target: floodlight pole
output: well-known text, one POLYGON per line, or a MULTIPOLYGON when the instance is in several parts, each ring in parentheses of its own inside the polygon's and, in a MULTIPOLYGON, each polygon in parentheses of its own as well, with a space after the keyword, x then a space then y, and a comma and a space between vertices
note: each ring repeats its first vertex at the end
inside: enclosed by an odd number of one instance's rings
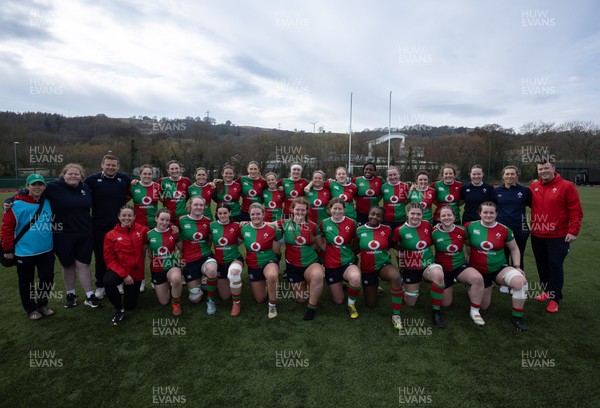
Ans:
POLYGON ((351 91, 350 100, 350 115, 349 132, 349 136, 348 157, 348 168, 347 170, 349 174, 352 174, 351 155, 352 132, 352 104, 353 94, 351 91))

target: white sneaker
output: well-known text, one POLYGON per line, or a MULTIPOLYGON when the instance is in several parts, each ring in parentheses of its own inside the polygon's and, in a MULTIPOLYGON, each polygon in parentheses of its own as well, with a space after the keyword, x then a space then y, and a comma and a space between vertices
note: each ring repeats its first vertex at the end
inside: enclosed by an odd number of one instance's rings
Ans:
POLYGON ((392 318, 393 325, 394 329, 401 330, 402 328, 402 323, 400 315, 393 315, 392 318))
POLYGON ((273 318, 277 317, 277 310, 276 306, 269 306, 268 313, 268 317, 269 319, 273 319, 273 318))
POLYGON ((94 295, 95 295, 96 298, 100 300, 104 298, 105 294, 105 288, 103 287, 98 287, 95 291, 94 295))
POLYGON ((510 288, 508 286, 502 285, 499 289, 500 293, 507 294, 511 293, 510 292, 510 288))
POLYGON ((123 284, 121 284, 117 286, 119 292, 122 296, 124 293, 124 291, 123 284))
POLYGON ((216 314, 217 310, 216 304, 215 304, 213 300, 208 300, 207 305, 207 313, 208 315, 212 315, 216 314))
POLYGON ((145 280, 143 280, 141 281, 140 290, 139 288, 140 293, 143 293, 145 290, 145 280))
POLYGON ((479 313, 476 313, 470 312, 470 316, 473 321, 476 325, 481 326, 485 325, 485 321, 484 320, 479 313))

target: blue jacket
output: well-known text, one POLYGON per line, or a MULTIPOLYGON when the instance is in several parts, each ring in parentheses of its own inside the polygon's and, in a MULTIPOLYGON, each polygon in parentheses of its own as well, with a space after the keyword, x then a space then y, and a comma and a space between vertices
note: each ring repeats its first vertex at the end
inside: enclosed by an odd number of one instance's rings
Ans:
POLYGON ((44 200, 42 206, 42 211, 37 219, 19 241, 14 246, 14 239, 20 232, 25 227, 30 223, 38 209, 40 204, 34 200, 32 196, 24 196, 18 195, 15 199, 11 208, 4 215, 2 221, 2 228, 0 234, 2 238, 2 245, 6 252, 10 253, 14 252, 16 256, 22 257, 33 256, 51 251, 53 246, 52 209, 48 200, 44 200))

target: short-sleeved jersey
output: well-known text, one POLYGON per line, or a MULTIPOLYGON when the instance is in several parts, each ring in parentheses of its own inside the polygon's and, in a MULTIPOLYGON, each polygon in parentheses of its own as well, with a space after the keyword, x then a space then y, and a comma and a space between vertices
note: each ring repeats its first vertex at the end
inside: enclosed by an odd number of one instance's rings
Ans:
POLYGON ((330 190, 327 188, 323 187, 317 190, 318 189, 311 188, 309 192, 304 194, 309 202, 310 208, 308 216, 311 221, 317 223, 317 224, 330 216, 327 212, 327 206, 329 202, 332 197, 330 190))
POLYGON ((460 201, 460 190, 462 186, 462 182, 455 181, 450 185, 445 184, 443 180, 430 184, 430 186, 436 191, 435 202, 436 207, 433 216, 434 221, 439 221, 439 214, 441 206, 445 205, 449 205, 452 209, 457 223, 460 223, 460 209, 459 205, 460 201))
POLYGON ((239 201, 241 194, 241 185, 235 181, 230 184, 224 184, 222 192, 215 191, 213 198, 218 204, 223 203, 227 203, 230 207, 231 211, 231 215, 235 217, 241 214, 241 209, 239 201))
POLYGON ((482 225, 481 221, 475 221, 464 224, 468 234, 469 245, 471 249, 469 264, 482 273, 494 273, 501 269, 506 263, 504 248, 506 244, 514 239, 513 232, 507 227, 500 223, 496 223, 491 227, 487 227, 482 225))
POLYGON ((371 227, 367 224, 359 227, 356 232, 360 251, 359 256, 362 272, 374 272, 378 271, 387 263, 391 263, 388 252, 389 244, 391 239, 392 231, 389 226, 381 224, 376 228, 371 227))
POLYGON ((467 237, 467 233, 464 227, 454 224, 449 231, 442 230, 442 224, 437 224, 432 233, 432 237, 436 252, 435 253, 435 259, 436 263, 440 264, 445 272, 451 271, 462 265, 466 264, 466 260, 463 249, 464 249, 464 243, 467 237))
POLYGON ((272 190, 265 188, 262 192, 262 197, 264 205, 265 211, 264 222, 270 222, 277 221, 283 218, 284 196, 283 192, 276 190, 272 190))
POLYGON ((379 176, 375 176, 370 179, 368 179, 363 176, 354 178, 354 183, 358 189, 355 198, 357 214, 368 214, 371 208, 378 205, 381 198, 381 190, 384 183, 383 179, 379 176))
POLYGON ((212 220, 214 219, 211 210, 211 201, 213 197, 215 189, 211 184, 207 183, 202 186, 197 185, 199 184, 194 183, 188 187, 188 198, 200 196, 205 199, 205 210, 203 215, 212 220))
POLYGON ((408 197, 408 202, 415 202, 420 203, 423 210, 423 219, 431 223, 433 220, 433 204, 435 200, 435 191, 432 187, 428 187, 424 190, 420 190, 416 189, 409 192, 408 197))
POLYGON ((321 234, 324 238, 326 243, 326 248, 324 264, 326 268, 336 268, 344 266, 351 262, 354 262, 354 255, 352 247, 352 242, 355 236, 357 225, 356 221, 345 216, 340 222, 336 222, 329 218, 322 221, 320 226, 321 234))
POLYGON ((264 267, 269 261, 273 260, 277 263, 277 259, 273 250, 273 242, 281 239, 281 235, 280 231, 266 224, 259 228, 252 227, 252 224, 246 224, 240 230, 240 237, 243 241, 246 251, 246 260, 248 267, 256 269, 264 267))
POLYGON ((333 199, 337 197, 346 203, 344 215, 354 220, 357 218, 357 213, 354 204, 354 196, 356 195, 357 189, 356 185, 352 183, 348 183, 343 185, 335 181, 328 183, 326 181, 325 186, 329 188, 333 199))
POLYGON ((318 258, 315 250, 313 246, 314 237, 320 233, 319 227, 313 222, 309 222, 300 224, 295 223, 290 219, 278 221, 278 226, 282 231, 285 244, 285 252, 286 262, 298 267, 307 267, 313 263, 317 262, 318 258))
POLYGON ((178 181, 174 181, 167 177, 163 177, 157 181, 161 188, 162 200, 164 206, 168 209, 171 214, 171 219, 176 220, 187 213, 186 203, 187 199, 187 190, 191 183, 189 178, 185 177, 181 177, 178 181))
POLYGON ((212 256, 209 238, 211 220, 203 216, 200 219, 196 220, 187 215, 186 215, 179 218, 179 237, 183 242, 182 250, 183 254, 183 260, 187 263, 194 261, 206 256, 212 256))
POLYGON ((176 253, 176 246, 178 238, 178 234, 173 232, 170 228, 166 231, 160 232, 155 228, 148 232, 148 246, 150 253, 150 266, 151 272, 168 272, 171 268, 179 266, 176 253))
POLYGON ((222 265, 230 264, 234 260, 240 257, 240 253, 238 248, 240 243, 239 238, 241 226, 235 222, 230 222, 226 224, 223 224, 219 221, 213 221, 210 225, 212 239, 214 250, 214 256, 218 263, 222 265))
POLYGON ((392 185, 386 182, 382 187, 383 206, 385 210, 384 220, 387 222, 402 222, 406 220, 406 211, 405 207, 408 200, 409 187, 406 183, 400 182, 396 185, 392 185))
POLYGON ((237 182, 241 185, 242 189, 241 194, 242 198, 241 211, 246 213, 249 212, 249 208, 252 203, 263 203, 262 193, 265 188, 267 188, 267 184, 266 180, 262 178, 252 179, 247 175, 238 178, 237 182))
POLYGON ((393 240, 401 245, 398 251, 402 251, 403 260, 405 268, 415 270, 420 270, 424 269, 434 262, 434 256, 431 249, 432 241, 432 229, 428 221, 422 221, 419 225, 414 227, 406 223, 396 228, 393 233, 393 240))
POLYGON ((159 184, 153 182, 149 186, 145 186, 140 183, 134 186, 130 186, 130 193, 134 206, 135 221, 150 228, 154 228, 156 226, 156 222, 155 218, 161 194, 161 189, 159 184))
POLYGON ((283 215, 291 215, 291 204, 294 198, 300 196, 304 196, 304 188, 308 185, 308 181, 303 178, 297 180, 293 180, 289 178, 285 178, 278 181, 278 185, 283 187, 283 191, 285 199, 283 215))

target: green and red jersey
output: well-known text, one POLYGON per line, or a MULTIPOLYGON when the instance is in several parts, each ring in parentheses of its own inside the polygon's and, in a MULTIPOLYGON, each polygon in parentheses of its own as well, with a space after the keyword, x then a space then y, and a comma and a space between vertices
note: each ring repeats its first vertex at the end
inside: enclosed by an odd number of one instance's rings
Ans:
POLYGON ((241 210, 239 201, 240 199, 242 189, 240 184, 234 181, 230 184, 223 184, 223 188, 222 192, 215 191, 213 198, 217 203, 217 205, 222 203, 226 203, 230 206, 231 214, 233 217, 237 216, 241 214, 241 210))
POLYGON ((464 224, 468 234, 468 244, 471 248, 469 264, 481 273, 494 273, 500 270, 507 263, 504 251, 507 242, 514 240, 513 232, 507 227, 502 224, 496 222, 493 227, 487 227, 482 225, 481 221, 475 221, 464 224))
POLYGON ((206 207, 203 215, 212 220, 214 219, 211 210, 211 201, 213 197, 215 189, 210 183, 206 183, 202 186, 194 183, 188 187, 188 198, 191 198, 199 196, 204 198, 206 207))
POLYGON ((439 224, 434 227, 432 234, 433 243, 436 249, 435 256, 436 263, 440 264, 445 272, 449 272, 467 263, 466 260, 463 249, 467 234, 466 230, 461 226, 453 224, 450 230, 448 231, 442 229, 442 224, 439 224))
POLYGON ((354 262, 355 258, 353 253, 352 244, 357 226, 357 221, 345 216, 340 222, 336 222, 329 218, 322 221, 320 227, 321 234, 324 238, 326 243, 326 249, 324 263, 326 268, 338 268, 346 265, 351 262, 354 262))
POLYGON ((150 253, 150 266, 151 272, 168 272, 171 268, 180 266, 179 265, 176 252, 177 246, 178 234, 173 232, 171 228, 170 228, 163 232, 160 232, 155 228, 148 232, 147 236, 148 240, 148 245, 150 253))
POLYGON ((134 186, 130 186, 130 193, 134 206, 135 221, 150 228, 154 228, 156 225, 155 217, 161 195, 161 190, 160 185, 154 182, 148 186, 143 186, 141 182, 134 186))
POLYGON ((264 205, 265 211, 264 222, 270 222, 277 221, 283 218, 284 195, 282 191, 272 190, 265 188, 262 192, 262 197, 264 205))
POLYGON ((433 222, 433 204, 435 200, 435 190, 431 187, 427 187, 426 190, 418 190, 420 189, 411 190, 408 195, 408 201, 420 203, 423 210, 423 219, 431 223, 433 222))
POLYGON ((329 188, 331 192, 332 198, 338 197, 345 202, 345 210, 344 215, 356 221, 357 213, 354 204, 354 197, 357 192, 357 188, 355 184, 350 182, 344 185, 341 184, 336 181, 330 182, 325 182, 325 187, 329 188))
POLYGON ((358 245, 360 250, 359 257, 361 264, 361 269, 363 273, 371 273, 379 271, 385 264, 391 263, 388 251, 389 245, 391 239, 392 231, 389 226, 380 224, 376 229, 366 224, 361 226, 357 229, 356 234, 358 241, 358 245))
POLYGON ((294 223, 291 219, 278 221, 278 226, 282 231, 285 244, 285 252, 286 262, 297 267, 307 267, 313 263, 317 262, 318 258, 315 250, 313 246, 314 237, 321 232, 318 227, 314 222, 309 221, 301 224, 294 223))
POLYGON ((240 233, 240 225, 235 222, 230 222, 226 224, 223 224, 219 221, 213 221, 210 225, 212 240, 214 248, 214 256, 219 265, 227 265, 241 256, 238 248, 240 243, 239 237, 240 233))
POLYGON ((428 221, 421 221, 419 225, 414 227, 406 223, 396 228, 393 233, 393 241, 399 243, 400 256, 403 260, 405 268, 415 270, 422 270, 426 268, 434 262, 434 256, 431 249, 432 241, 432 228, 428 221))
POLYGON ((284 206, 283 215, 291 215, 291 204, 294 198, 300 196, 304 196, 304 188, 308 185, 308 181, 303 178, 297 180, 293 180, 289 178, 285 178, 278 181, 278 186, 282 186, 285 199, 284 206))
POLYGON ((183 254, 182 259, 187 263, 194 261, 206 256, 212 256, 209 237, 210 233, 210 226, 211 220, 204 216, 199 219, 193 219, 188 214, 179 218, 179 239, 183 241, 182 252, 183 254))
POLYGON ((456 219, 455 223, 460 223, 460 191, 462 186, 463 186, 461 182, 455 181, 450 185, 445 184, 443 180, 441 180, 430 185, 436 192, 435 199, 435 203, 436 207, 433 216, 434 221, 439 221, 439 214, 441 206, 448 205, 452 208, 454 215, 456 219))
POLYGON ((281 239, 281 232, 275 228, 265 224, 261 228, 256 228, 250 223, 243 226, 240 230, 239 236, 243 241, 246 251, 246 262, 249 268, 255 268, 253 269, 263 268, 269 261, 273 261, 277 262, 277 258, 273 250, 273 242, 281 239))
POLYGON ((387 182, 383 184, 382 189, 383 206, 385 210, 384 222, 402 222, 406 220, 406 211, 405 206, 408 201, 409 186, 404 182, 400 182, 396 185, 392 185, 387 182))
POLYGON ((381 190, 384 183, 383 179, 379 176, 375 176, 369 179, 368 179, 363 176, 354 178, 354 183, 358 189, 355 197, 357 213, 367 215, 372 207, 378 205, 381 198, 381 190))
POLYGON ((265 179, 261 178, 253 179, 246 175, 238 178, 236 181, 241 185, 242 189, 241 194, 242 198, 241 211, 247 213, 249 212, 249 208, 252 203, 263 203, 262 194, 263 190, 267 188, 267 183, 265 179))
POLYGON ((174 181, 167 177, 163 177, 156 182, 161 186, 162 201, 164 206, 168 209, 171 214, 171 220, 176 220, 181 216, 186 215, 187 211, 186 205, 187 197, 187 190, 191 183, 189 178, 185 177, 180 177, 179 181, 174 181))
POLYGON ((332 196, 330 191, 327 187, 323 187, 320 189, 311 188, 309 192, 304 194, 309 202, 310 208, 309 215, 308 213, 309 220, 317 224, 329 217, 327 210, 327 206, 332 196))

